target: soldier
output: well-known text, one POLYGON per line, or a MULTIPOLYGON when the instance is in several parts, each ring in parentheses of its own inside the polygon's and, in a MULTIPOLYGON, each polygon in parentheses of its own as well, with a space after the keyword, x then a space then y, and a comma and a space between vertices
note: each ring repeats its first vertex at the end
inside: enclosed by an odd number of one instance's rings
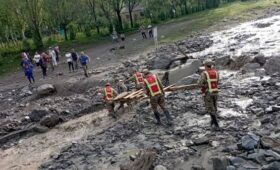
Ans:
POLYGON ((115 104, 113 100, 118 94, 111 86, 110 83, 107 83, 104 89, 103 93, 105 102, 106 102, 106 106, 109 113, 113 118, 117 118, 116 115, 115 111, 114 110, 115 104))
POLYGON ((131 78, 130 77, 128 81, 133 81, 135 82, 135 86, 136 90, 142 89, 144 84, 144 81, 143 74, 135 69, 133 69, 133 76, 131 78))
POLYGON ((150 103, 156 119, 158 125, 162 124, 161 123, 160 119, 160 115, 157 109, 157 106, 161 106, 160 107, 163 111, 167 119, 167 121, 168 125, 172 125, 172 120, 169 112, 165 107, 165 95, 162 84, 161 83, 157 76, 150 73, 146 68, 143 72, 145 77, 144 76, 144 80, 145 86, 144 84, 144 89, 146 93, 150 98, 150 103))
MULTIPOLYGON (((126 86, 123 81, 124 80, 120 80, 116 79, 115 81, 117 89, 117 93, 119 94, 125 92, 129 91, 128 90, 126 86)), ((120 105, 117 110, 122 109, 120 108, 124 108, 124 102, 120 102, 120 105)))
POLYGON ((202 94, 204 99, 206 110, 210 115, 211 117, 211 123, 210 121, 211 126, 215 125, 215 129, 218 130, 220 130, 217 118, 217 109, 218 89, 218 82, 219 78, 218 73, 213 67, 214 63, 212 60, 207 60, 203 62, 205 69, 204 73, 203 71, 199 80, 198 79, 198 84, 201 88, 202 94))

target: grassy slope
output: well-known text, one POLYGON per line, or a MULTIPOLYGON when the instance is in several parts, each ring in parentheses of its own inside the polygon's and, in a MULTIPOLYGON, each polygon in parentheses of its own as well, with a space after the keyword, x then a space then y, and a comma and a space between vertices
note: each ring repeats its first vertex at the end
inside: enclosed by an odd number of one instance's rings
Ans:
MULTIPOLYGON (((260 10, 274 6, 279 5, 280 4, 280 0, 253 0, 246 2, 237 2, 221 6, 222 7, 216 9, 208 10, 193 14, 183 17, 170 20, 166 23, 161 24, 162 29, 168 29, 164 31, 165 38, 160 38, 160 43, 168 43, 183 39, 188 35, 192 34, 192 33, 201 31, 209 27, 218 23, 227 18, 238 18, 237 22, 241 22, 252 15, 247 12, 254 10, 260 10), (180 24, 180 29, 176 28, 172 29, 172 23, 180 24), (163 26, 167 24, 169 26, 163 26)), ((109 41, 109 37, 90 37, 92 38, 87 38, 71 41, 61 43, 60 45, 62 49, 70 49, 74 47, 80 49, 84 49, 89 48, 94 45, 104 43, 109 41)), ((0 58, 0 75, 3 75, 5 73, 10 73, 14 71, 20 70, 19 64, 20 60, 19 54, 18 57, 8 57, 0 58)))

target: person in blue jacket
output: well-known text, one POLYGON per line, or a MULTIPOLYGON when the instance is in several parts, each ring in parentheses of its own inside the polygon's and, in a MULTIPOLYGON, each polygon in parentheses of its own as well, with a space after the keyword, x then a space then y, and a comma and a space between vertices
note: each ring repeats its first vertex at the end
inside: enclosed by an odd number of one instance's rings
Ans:
POLYGON ((33 74, 33 66, 31 62, 27 59, 23 59, 22 64, 23 70, 25 74, 25 76, 26 76, 30 83, 31 84, 32 84, 32 80, 34 84, 35 82, 35 80, 33 74))
POLYGON ((89 61, 89 58, 82 50, 81 55, 79 58, 81 64, 84 71, 84 74, 87 78, 88 76, 87 69, 88 69, 87 65, 89 61))

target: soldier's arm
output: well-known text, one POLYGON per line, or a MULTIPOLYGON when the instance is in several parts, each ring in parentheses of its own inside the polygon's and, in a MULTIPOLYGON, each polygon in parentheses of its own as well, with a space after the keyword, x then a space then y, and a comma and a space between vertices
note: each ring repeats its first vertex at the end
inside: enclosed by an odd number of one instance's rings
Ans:
POLYGON ((149 90, 147 85, 146 84, 145 82, 143 88, 145 94, 148 96, 150 96, 149 90))
POLYGON ((113 89, 113 94, 115 97, 119 94, 118 93, 117 91, 113 89))
POLYGON ((164 89, 162 83, 157 76, 157 80, 159 84, 161 90, 164 94, 164 89))

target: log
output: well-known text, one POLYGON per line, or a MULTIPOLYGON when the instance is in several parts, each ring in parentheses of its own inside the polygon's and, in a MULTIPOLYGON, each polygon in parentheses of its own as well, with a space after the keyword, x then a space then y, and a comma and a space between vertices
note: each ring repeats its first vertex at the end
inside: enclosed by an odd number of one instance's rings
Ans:
POLYGON ((118 100, 124 97, 125 97, 131 93, 128 92, 124 92, 118 95, 118 96, 114 98, 114 100, 118 100))
POLYGON ((135 160, 134 161, 129 163, 125 165, 120 165, 120 170, 149 170, 151 168, 156 157, 156 153, 152 151, 140 151, 137 155, 135 160))
POLYGON ((191 85, 187 85, 177 86, 171 87, 165 91, 171 91, 186 90, 190 90, 195 89, 199 87, 198 84, 189 84, 191 85))
POLYGON ((123 98, 127 99, 134 95, 135 95, 142 92, 143 90, 144 89, 140 89, 140 90, 133 92, 127 96, 123 98))

